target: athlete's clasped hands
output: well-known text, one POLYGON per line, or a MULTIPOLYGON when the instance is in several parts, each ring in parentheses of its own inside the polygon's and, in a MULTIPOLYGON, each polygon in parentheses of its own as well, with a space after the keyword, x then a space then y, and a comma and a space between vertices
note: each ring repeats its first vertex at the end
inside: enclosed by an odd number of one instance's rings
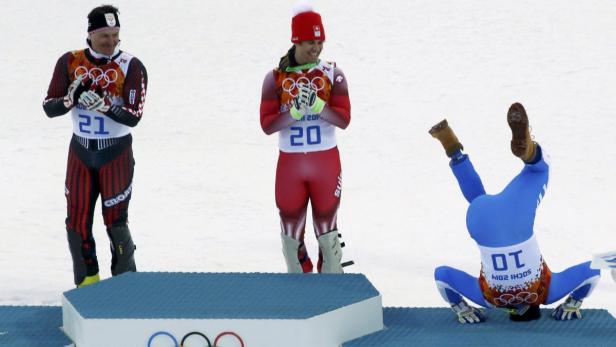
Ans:
POLYGON ((79 104, 86 108, 87 110, 91 110, 98 111, 104 113, 108 111, 111 105, 111 100, 109 96, 107 91, 103 92, 89 90, 83 93, 82 93, 79 99, 79 104))
POLYGON ((92 81, 88 79, 84 82, 84 75, 80 75, 70 84, 68 90, 67 94, 64 98, 64 103, 65 107, 69 109, 73 107, 79 99, 82 94, 86 91, 90 89, 92 81))
POLYGON ((91 110, 98 111, 103 113, 107 112, 111 104, 111 100, 107 92, 103 92, 98 89, 97 91, 91 90, 92 84, 92 80, 88 78, 84 78, 84 75, 80 75, 72 82, 68 89, 68 93, 64 98, 64 106, 70 109, 77 104, 77 103, 87 110, 91 110))
POLYGON ((317 97, 316 92, 309 84, 301 83, 298 86, 298 93, 294 100, 294 104, 298 110, 303 111, 308 111, 315 102, 317 97))
POLYGON ((302 83, 297 84, 297 94, 293 100, 293 106, 291 110, 291 115, 294 119, 299 120, 304 116, 310 114, 320 114, 325 104, 323 100, 319 98, 315 89, 309 84, 302 83))

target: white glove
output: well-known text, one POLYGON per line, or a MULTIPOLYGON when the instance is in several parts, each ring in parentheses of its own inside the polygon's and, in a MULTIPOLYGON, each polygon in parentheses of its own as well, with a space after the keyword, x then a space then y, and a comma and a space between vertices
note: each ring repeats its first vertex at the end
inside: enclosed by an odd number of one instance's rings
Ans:
POLYGON ((300 109, 309 110, 315 104, 317 96, 316 92, 309 84, 301 83, 298 86, 298 94, 295 99, 296 101, 301 107, 297 107, 300 109))
POLYGON ((83 74, 77 77, 69 86, 67 94, 63 99, 65 107, 70 108, 74 106, 81 96, 86 90, 90 88, 92 82, 88 79, 85 83, 83 80, 85 75, 83 74))
POLYGON ((580 309, 582 302, 581 300, 577 300, 570 296, 565 300, 565 301, 554 309, 552 313, 552 317, 557 320, 566 320, 581 319, 582 315, 580 309))
POLYGON ((89 90, 81 94, 79 100, 79 104, 89 110, 94 110, 99 112, 104 113, 108 111, 111 105, 109 98, 106 92, 102 96, 94 91, 89 90))
POLYGON ((463 300, 458 304, 451 306, 452 310, 456 313, 458 317, 458 321, 462 324, 466 324, 467 323, 472 324, 484 322, 486 318, 482 312, 478 309, 470 306, 463 300))

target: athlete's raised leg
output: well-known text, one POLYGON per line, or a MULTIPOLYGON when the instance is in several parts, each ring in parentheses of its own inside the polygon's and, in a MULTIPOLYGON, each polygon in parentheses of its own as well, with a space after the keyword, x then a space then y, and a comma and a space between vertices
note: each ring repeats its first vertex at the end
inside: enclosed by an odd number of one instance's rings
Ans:
POLYGON ((450 166, 465 198, 470 203, 477 197, 485 194, 485 190, 480 178, 467 155, 462 153, 463 147, 454 132, 448 124, 447 120, 443 120, 430 129, 429 133, 441 143, 448 157, 451 158, 450 162, 450 166))
POLYGON ((499 195, 504 205, 511 208, 504 212, 502 220, 509 225, 509 228, 516 231, 522 239, 527 239, 532 233, 535 218, 536 210, 546 193, 549 179, 549 165, 546 154, 540 145, 532 141, 530 134, 528 117, 525 110, 521 104, 515 102, 510 108, 507 115, 507 120, 512 132, 511 149, 513 154, 519 157, 525 164, 521 171, 505 188, 499 195))

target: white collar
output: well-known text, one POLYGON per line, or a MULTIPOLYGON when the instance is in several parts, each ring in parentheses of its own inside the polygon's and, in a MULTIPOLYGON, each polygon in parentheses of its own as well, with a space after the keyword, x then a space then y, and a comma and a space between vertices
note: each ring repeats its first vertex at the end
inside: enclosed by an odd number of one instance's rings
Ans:
POLYGON ((91 47, 88 47, 90 54, 94 57, 98 59, 106 58, 107 59, 112 60, 115 55, 120 51, 119 46, 120 45, 117 45, 113 53, 109 56, 99 53, 95 52, 91 47))

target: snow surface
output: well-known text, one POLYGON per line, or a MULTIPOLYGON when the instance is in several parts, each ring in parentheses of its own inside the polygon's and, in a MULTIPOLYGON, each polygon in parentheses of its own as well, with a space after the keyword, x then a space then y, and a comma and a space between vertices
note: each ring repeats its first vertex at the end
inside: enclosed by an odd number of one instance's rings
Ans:
MULTIPOLYGON (((385 306, 445 306, 433 282, 433 268, 444 263, 478 275, 480 254, 465 229, 466 204, 450 171, 442 148, 426 131, 445 116, 458 134, 490 192, 498 193, 523 166, 509 151, 510 132, 504 119, 510 103, 520 100, 527 108, 535 137, 552 157, 551 185, 536 218, 536 236, 553 272, 590 259, 592 254, 615 250, 616 168, 616 4, 612 1, 456 1, 450 0, 318 1, 314 7, 322 13, 328 39, 321 57, 336 61, 348 77, 353 110, 351 126, 338 134, 344 173, 343 198, 339 213, 339 227, 346 241, 345 258, 357 262, 349 271, 365 273, 381 292, 385 306)), ((121 9, 122 48, 142 59, 149 72, 149 87, 143 121, 134 129, 136 170, 129 222, 136 243, 138 268, 145 271, 284 272, 274 194, 277 136, 265 136, 260 129, 258 112, 262 79, 289 47, 292 0, 146 1, 114 1, 121 9)), ((0 135, 0 211, 0 304, 59 304, 61 292, 72 288, 72 273, 64 226, 65 211, 64 180, 71 126, 69 117, 47 119, 41 106, 56 60, 66 51, 85 47, 86 13, 102 1, 61 0, 33 1, 3 1, 0 25, 0 102, 2 109, 0 135)), ((585 307, 609 308, 616 313, 616 285, 606 272, 585 307)), ((110 277, 107 238, 100 213, 97 209, 94 230, 103 278, 110 277)), ((313 255, 317 246, 310 227, 306 237, 313 255)))

